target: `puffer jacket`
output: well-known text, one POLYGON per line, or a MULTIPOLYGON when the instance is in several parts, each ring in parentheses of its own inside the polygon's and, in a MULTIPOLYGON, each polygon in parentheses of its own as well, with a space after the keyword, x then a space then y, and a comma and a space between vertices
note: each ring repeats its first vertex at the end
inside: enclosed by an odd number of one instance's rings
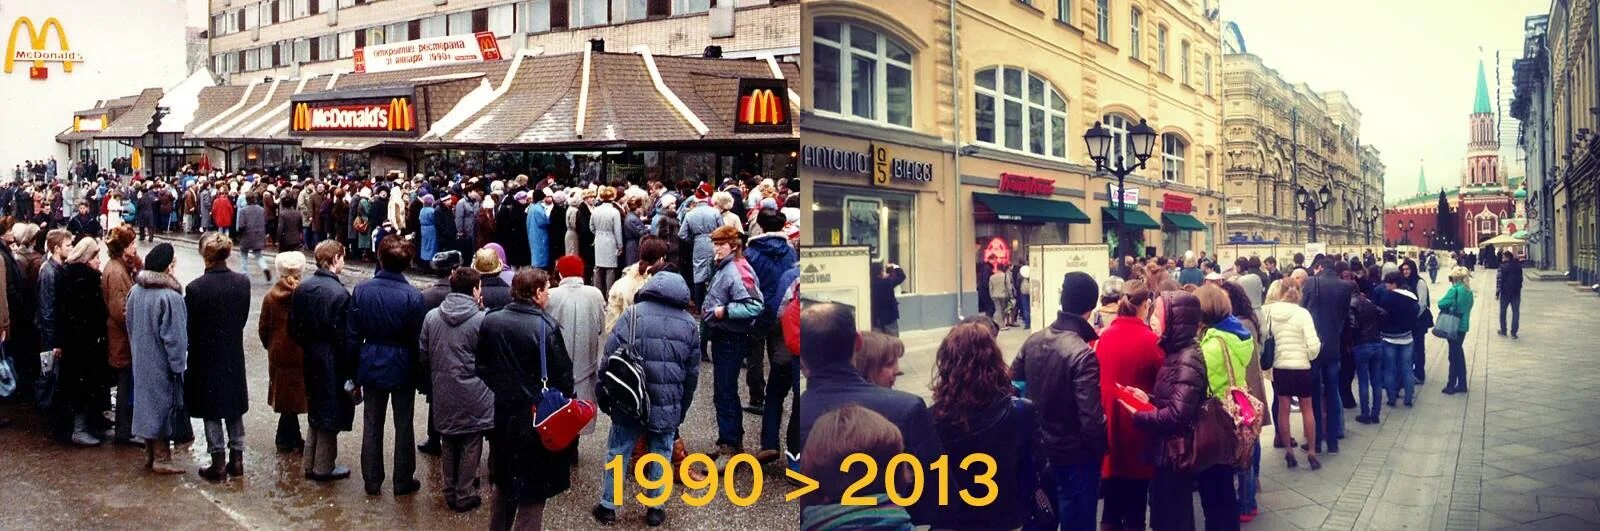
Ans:
POLYGON ((704 320, 714 336, 746 334, 764 309, 763 295, 759 288, 759 281, 747 260, 738 256, 731 256, 717 262, 716 273, 708 287, 702 307, 704 320), (714 310, 719 307, 725 307, 725 317, 717 319, 714 310))
POLYGON ((1201 341, 1201 351, 1206 363, 1207 371, 1208 391, 1211 396, 1223 398, 1230 383, 1230 363, 1232 385, 1245 389, 1249 388, 1247 369, 1254 354, 1254 342, 1251 334, 1237 318, 1230 316, 1205 331, 1201 341))
MULTIPOLYGON (((635 297, 636 303, 623 311, 606 340, 603 351, 608 354, 631 341, 637 346, 636 353, 642 357, 650 400, 650 419, 642 428, 653 433, 669 433, 677 429, 686 414, 685 399, 694 392, 698 379, 701 343, 698 324, 687 312, 690 302, 690 294, 687 282, 675 272, 663 272, 651 276, 635 297), (635 331, 635 318, 639 327, 635 331)), ((614 417, 613 422, 628 422, 614 417)))
POLYGON ((776 325, 778 309, 777 301, 782 298, 782 291, 787 285, 784 278, 787 271, 796 267, 799 259, 797 251, 789 245, 785 236, 781 233, 772 233, 753 237, 748 242, 745 256, 756 276, 763 301, 773 301, 773 304, 766 304, 759 318, 759 325, 765 329, 776 325))
POLYGON ((418 346, 416 339, 419 335, 425 313, 421 293, 399 274, 380 270, 373 278, 355 287, 350 298, 348 312, 349 344, 359 352, 360 362, 356 380, 356 384, 390 390, 411 388, 415 383, 412 372, 418 346))
MULTIPOLYGON (((1199 301, 1187 292, 1169 291, 1160 295, 1166 302, 1166 314, 1163 318, 1165 328, 1159 344, 1165 353, 1162 366, 1157 373, 1155 383, 1149 398, 1154 410, 1134 413, 1133 420, 1135 426, 1162 439, 1181 436, 1194 422, 1201 403, 1206 398, 1207 382, 1206 367, 1196 340, 1200 319, 1199 301)), ((1164 454, 1156 450, 1164 445, 1158 442, 1149 446, 1159 461, 1164 454)), ((1158 466, 1166 465, 1157 461, 1158 466)))
POLYGON ((1284 302, 1274 302, 1264 305, 1261 312, 1263 337, 1275 340, 1274 369, 1306 370, 1311 368, 1311 362, 1319 355, 1322 345, 1309 311, 1296 304, 1284 302))
POLYGON ((1022 381, 1025 396, 1037 404, 1040 413, 1038 434, 1040 454, 1052 465, 1099 463, 1107 449, 1106 421, 1100 399, 1099 362, 1089 342, 1099 339, 1092 326, 1080 316, 1061 312, 1049 328, 1033 334, 1026 340, 1011 367, 1012 380, 1022 381))
POLYGON ((419 340, 421 354, 431 368, 432 389, 431 416, 435 428, 441 433, 449 435, 477 434, 489 431, 494 425, 494 395, 476 372, 476 351, 480 326, 484 315, 476 301, 469 295, 453 293, 448 295, 440 306, 427 314, 419 340))

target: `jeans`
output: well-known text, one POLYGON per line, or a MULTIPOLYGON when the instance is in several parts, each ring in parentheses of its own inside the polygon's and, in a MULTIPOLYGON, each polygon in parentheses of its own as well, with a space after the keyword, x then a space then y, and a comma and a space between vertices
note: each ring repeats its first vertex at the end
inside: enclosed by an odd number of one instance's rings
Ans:
POLYGON ((738 380, 748 349, 748 341, 746 337, 724 336, 711 340, 712 350, 714 386, 713 393, 718 429, 717 444, 742 448, 744 437, 742 413, 738 390, 738 380))
POLYGON ((1430 276, 1430 283, 1436 283, 1437 279, 1437 274, 1438 270, 1429 268, 1428 272, 1430 276))
POLYGON ((244 438, 244 427, 240 415, 225 419, 204 419, 204 430, 208 451, 213 455, 223 454, 225 450, 229 450, 242 452, 245 448, 244 438), (227 443, 224 448, 224 422, 226 426, 227 443))
POLYGON ((1338 439, 1343 437, 1344 433, 1342 401, 1340 395, 1339 361, 1335 358, 1324 361, 1319 357, 1313 364, 1314 378, 1318 378, 1322 392, 1316 398, 1316 408, 1321 415, 1316 419, 1318 442, 1335 448, 1338 439))
POLYGON ((1256 494, 1259 487, 1259 481, 1261 457, 1261 446, 1258 439, 1255 443, 1255 450, 1253 458, 1253 463, 1250 467, 1237 470, 1238 495, 1237 500, 1238 509, 1241 515, 1249 513, 1258 509, 1256 494))
POLYGON ((1096 527, 1096 512, 1098 508, 1100 473, 1100 462, 1097 458, 1091 462, 1067 465, 1050 465, 1051 472, 1055 476, 1058 502, 1058 518, 1061 531, 1093 531, 1096 527))
POLYGON ((1030 295, 1024 294, 1020 294, 1017 299, 1018 312, 1023 323, 1024 329, 1031 329, 1031 299, 1030 295))
POLYGON ((1465 381, 1466 375, 1463 344, 1463 340, 1459 339, 1447 340, 1448 348, 1448 361, 1449 365, 1448 372, 1447 388, 1453 387, 1460 390, 1466 390, 1466 385, 1465 381))
POLYGON ((1377 342, 1359 344, 1355 348, 1356 370, 1358 381, 1358 395, 1361 414, 1367 417, 1375 418, 1379 416, 1383 397, 1383 390, 1389 388, 1389 380, 1393 370, 1389 365, 1390 361, 1384 343, 1377 342))
POLYGON ((1506 323, 1506 316, 1508 307, 1510 308, 1512 317, 1510 331, 1511 335, 1517 335, 1520 327, 1520 295, 1516 296, 1501 296, 1499 300, 1500 313, 1499 311, 1500 332, 1503 333, 1507 330, 1506 323))
POLYGON ((1394 344, 1385 342, 1384 347, 1387 353, 1386 359, 1390 361, 1392 369, 1390 375, 1389 386, 1389 401, 1391 405, 1400 397, 1400 388, 1404 388, 1404 398, 1407 403, 1414 401, 1415 392, 1414 381, 1405 361, 1411 359, 1413 348, 1411 344, 1394 344))
MULTIPOLYGON (((646 438, 646 451, 664 457, 670 468, 674 442, 674 433, 653 433, 630 426, 622 422, 612 422, 607 445, 608 450, 606 462, 618 456, 622 456, 623 472, 624 478, 634 478, 633 452, 637 441, 640 437, 646 438)), ((610 471, 606 471, 602 476, 600 506, 614 510, 618 507, 612 502, 615 493, 610 471)), ((665 472, 660 464, 650 464, 645 471, 646 478, 660 479, 665 472)), ((661 495, 662 488, 648 490, 646 494, 653 497, 661 495)), ((624 504, 635 503, 627 498, 624 491, 624 504)))
POLYGON ((250 273, 250 257, 252 254, 256 257, 256 261, 259 268, 264 271, 269 270, 269 265, 264 256, 262 249, 240 249, 241 268, 240 272, 248 276, 250 273))
POLYGON ((767 354, 764 339, 753 335, 744 340, 748 347, 745 352, 743 363, 745 374, 745 382, 748 392, 749 402, 752 406, 764 404, 767 386, 765 374, 765 358, 767 354))
MULTIPOLYGON (((761 449, 779 449, 779 433, 783 418, 785 398, 788 398, 799 378, 799 367, 783 341, 781 330, 774 329, 765 337, 766 353, 769 357, 770 369, 765 388, 765 404, 763 414, 761 433, 761 449)), ((794 451, 798 451, 798 441, 789 437, 787 447, 794 451)), ((799 409, 791 409, 789 423, 791 428, 795 426, 794 412, 799 409)))
POLYGON ((414 481, 416 452, 413 427, 415 391, 410 389, 390 390, 369 386, 363 386, 364 402, 364 417, 361 452, 362 476, 369 491, 376 491, 385 480, 383 452, 384 435, 383 431, 386 420, 386 408, 392 399, 395 438, 394 445, 394 473, 396 486, 414 481))
POLYGON ((1149 480, 1121 478, 1104 478, 1101 483, 1104 504, 1100 521, 1103 526, 1109 526, 1121 529, 1145 529, 1149 480))

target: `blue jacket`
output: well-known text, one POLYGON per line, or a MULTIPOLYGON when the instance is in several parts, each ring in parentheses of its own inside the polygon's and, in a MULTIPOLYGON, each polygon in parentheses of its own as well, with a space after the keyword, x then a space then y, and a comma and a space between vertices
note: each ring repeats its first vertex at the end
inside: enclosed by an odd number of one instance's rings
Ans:
POLYGON ((759 288, 756 276, 748 261, 744 258, 731 256, 718 262, 716 272, 709 285, 702 307, 704 319, 711 330, 726 333, 746 333, 764 310, 763 295, 759 288), (725 316, 721 319, 716 318, 715 309, 719 307, 725 307, 725 316))
POLYGON ((678 273, 662 272, 651 276, 635 297, 635 303, 623 312, 605 343, 603 352, 608 354, 632 340, 637 342, 637 353, 643 358, 650 401, 650 419, 644 429, 653 433, 670 433, 677 429, 686 412, 686 400, 694 391, 697 385, 701 345, 698 323, 687 313, 690 297, 688 285, 678 273), (633 320, 637 316, 639 330, 633 330, 633 320))
POLYGON ((420 291, 411 285, 398 273, 379 271, 374 278, 356 286, 350 299, 347 321, 349 341, 359 352, 360 363, 355 382, 359 385, 395 390, 413 387, 412 366, 417 356, 419 345, 418 341, 426 310, 420 291))
POLYGON ((542 203, 533 203, 526 210, 526 226, 531 254, 531 263, 533 267, 549 269, 551 264, 548 242, 548 230, 550 223, 549 213, 542 203))
MULTIPOLYGON (((789 243, 784 234, 780 232, 759 235, 750 239, 745 253, 746 259, 756 274, 763 301, 777 301, 781 299, 783 290, 788 284, 784 279, 788 271, 797 269, 798 253, 789 243)), ((778 305, 774 304, 766 304, 760 316, 761 322, 768 325, 776 323, 778 305)))

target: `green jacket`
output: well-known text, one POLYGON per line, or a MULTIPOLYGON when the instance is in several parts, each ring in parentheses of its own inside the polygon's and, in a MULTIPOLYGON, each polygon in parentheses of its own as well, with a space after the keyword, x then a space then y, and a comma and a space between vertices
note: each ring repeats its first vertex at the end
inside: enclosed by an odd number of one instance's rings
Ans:
POLYGON ((1233 364, 1234 385, 1242 389, 1248 389, 1247 366, 1254 352, 1254 345, 1251 339, 1210 327, 1200 338, 1200 348, 1205 362, 1208 385, 1208 396, 1222 398, 1229 385, 1229 371, 1223 364, 1225 359, 1233 364), (1225 345, 1228 351, 1226 356, 1220 349, 1225 345))
POLYGON ((1456 283, 1452 286, 1438 303, 1438 307, 1441 313, 1448 312, 1459 314, 1461 319, 1460 331, 1463 335, 1469 331, 1470 316, 1474 303, 1474 296, 1472 291, 1463 284, 1456 283))

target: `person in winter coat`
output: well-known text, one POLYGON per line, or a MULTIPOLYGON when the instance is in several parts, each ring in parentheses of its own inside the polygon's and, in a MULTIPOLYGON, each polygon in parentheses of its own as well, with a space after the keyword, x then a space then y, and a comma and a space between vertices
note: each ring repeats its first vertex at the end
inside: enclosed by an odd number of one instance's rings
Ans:
POLYGON ((1498 335, 1505 336, 1507 331, 1506 322, 1506 311, 1510 307, 1512 317, 1511 321, 1510 334, 1513 339, 1517 339, 1520 326, 1520 305, 1523 279, 1523 268, 1522 261, 1510 251, 1502 251, 1501 256, 1501 263, 1496 275, 1496 299, 1499 303, 1499 324, 1498 335))
POLYGON ((1278 442, 1286 441, 1286 461, 1291 468, 1297 466, 1289 421, 1289 398, 1299 398, 1308 459, 1313 469, 1321 468, 1316 456, 1315 401, 1321 398, 1317 396, 1315 380, 1311 372, 1313 360, 1321 354, 1321 341, 1310 313, 1300 306, 1300 291, 1292 285, 1276 283, 1269 290, 1267 302, 1262 309, 1262 334, 1275 343, 1273 368, 1273 388, 1278 404, 1275 410, 1278 442))
POLYGON ((1413 335, 1424 311, 1417 295, 1412 292, 1405 276, 1397 271, 1383 275, 1385 290, 1375 301, 1384 313, 1385 317, 1380 327, 1380 334, 1386 350, 1385 361, 1390 365, 1388 406, 1394 408, 1402 388, 1404 392, 1405 403, 1409 406, 1413 404, 1415 395, 1415 381, 1409 362, 1412 358, 1413 343, 1420 340, 1413 335))
POLYGON ((1398 270, 1404 278, 1404 287, 1416 296, 1422 312, 1415 324, 1413 335, 1412 350, 1408 359, 1396 360, 1411 370, 1417 384, 1425 382, 1426 339, 1429 331, 1434 325, 1433 303, 1430 294, 1429 283, 1422 281, 1415 262, 1408 259, 1399 265, 1398 270))
MULTIPOLYGON (((623 311, 606 337, 603 351, 608 353, 626 345, 642 359, 650 406, 648 421, 641 425, 632 419, 613 417, 607 444, 607 460, 622 456, 624 468, 631 469, 636 439, 644 437, 646 451, 670 460, 675 452, 677 432, 685 417, 698 381, 701 344, 699 325, 689 313, 690 295, 688 284, 669 266, 649 277, 635 298, 636 302, 623 311)), ((593 511, 595 518, 605 526, 616 522, 612 482, 603 481, 599 505, 593 511)), ((661 507, 647 509, 646 521, 649 526, 658 526, 665 522, 666 514, 661 507)), ((656 477, 660 470, 647 470, 648 477, 656 477)), ((659 488, 649 494, 660 495, 659 488)))
POLYGON ((1314 359, 1312 367, 1316 390, 1322 394, 1316 397, 1314 412, 1318 429, 1318 444, 1325 444, 1328 453, 1338 453, 1340 440, 1344 435, 1343 411, 1340 390, 1343 386, 1340 371, 1343 334, 1349 311, 1349 299, 1354 287, 1339 278, 1332 259, 1324 258, 1312 264, 1314 276, 1307 279, 1302 288, 1302 306, 1308 310, 1318 330, 1321 352, 1314 359))
POLYGON ((231 236, 235 221, 235 206, 233 202, 226 193, 218 193, 212 201, 211 211, 212 221, 214 226, 218 231, 231 236))
MULTIPOLYGON (((785 219, 776 209, 766 208, 756 213, 756 220, 763 233, 748 240, 746 258, 756 277, 764 301, 775 301, 765 305, 756 323, 752 351, 746 363, 752 406, 760 404, 763 417, 761 447, 756 456, 763 463, 774 461, 780 456, 779 435, 785 400, 800 372, 794 364, 794 354, 784 347, 778 320, 778 306, 775 302, 781 300, 784 288, 798 275, 799 253, 790 245, 782 230, 785 219), (769 367, 766 381, 761 380, 763 359, 769 367)), ((797 450, 798 440, 791 440, 791 450, 797 450)))
POLYGON ((481 301, 485 309, 491 311, 500 309, 512 301, 510 284, 504 280, 503 265, 499 257, 493 249, 480 249, 474 257, 472 267, 481 275, 481 301))
POLYGON ((360 284, 353 290, 349 305, 350 344, 359 351, 360 363, 355 383, 360 386, 364 402, 364 416, 362 450, 362 469, 366 492, 371 496, 377 496, 385 478, 383 461, 385 411, 392 399, 394 422, 394 492, 397 497, 418 491, 421 485, 415 478, 414 403, 417 384, 413 372, 425 310, 420 292, 405 279, 402 273, 411 263, 411 247, 402 237, 384 238, 378 253, 381 268, 373 278, 360 284))
POLYGON ((205 273, 187 285, 184 293, 188 316, 188 336, 190 340, 189 368, 185 380, 185 400, 191 416, 204 420, 207 445, 212 460, 210 466, 199 471, 203 478, 219 482, 226 476, 243 475, 244 430, 243 417, 249 406, 244 356, 243 330, 250 313, 250 281, 245 275, 229 270, 226 264, 233 251, 233 241, 224 234, 212 234, 201 239, 200 252, 206 264, 205 273), (223 440, 226 424, 227 442, 223 440))
POLYGON ((455 223, 453 196, 446 196, 441 198, 437 198, 432 218, 437 241, 435 250, 436 254, 451 251, 461 254, 460 244, 455 236, 457 229, 455 223))
MULTIPOLYGON (((545 307, 545 313, 560 325, 560 331, 573 363, 573 371, 578 399, 595 401, 595 385, 601 361, 601 345, 605 322, 605 299, 599 289, 584 284, 582 259, 575 256, 565 256, 557 261, 556 268, 560 277, 559 285, 549 291, 549 300, 545 307)), ((582 429, 584 434, 592 433, 595 425, 592 421, 582 429)))
POLYGON ((1448 378, 1443 394, 1463 393, 1467 392, 1463 343, 1468 332, 1474 297, 1470 286, 1471 272, 1457 266, 1450 272, 1449 279, 1452 285, 1440 300, 1439 305, 1441 314, 1448 313, 1461 316, 1458 333, 1446 340, 1448 345, 1448 378))
POLYGON ((423 206, 418 216, 420 227, 420 254, 417 258, 424 262, 430 262, 440 249, 438 239, 437 226, 435 222, 435 197, 431 195, 423 195, 421 199, 423 206))
POLYGON ((419 340, 421 356, 429 364, 432 383, 430 423, 441 435, 444 493, 447 506, 459 513, 481 506, 481 499, 477 494, 477 469, 481 459, 483 438, 494 426, 494 395, 477 373, 476 350, 484 314, 478 301, 480 274, 471 268, 459 267, 450 274, 451 292, 438 308, 431 310, 426 316, 419 340))
MULTIPOLYGON (((1255 342, 1251 331, 1232 314, 1233 303, 1226 291, 1215 285, 1205 285, 1193 292, 1201 307, 1203 328, 1199 338, 1201 351, 1207 365, 1208 397, 1230 401, 1229 389, 1235 387, 1247 389, 1246 369, 1255 354, 1255 342)), ((1209 521, 1211 515, 1225 515, 1240 518, 1234 522, 1253 520, 1256 515, 1254 508, 1247 512, 1241 512, 1238 502, 1234 482, 1241 472, 1247 472, 1252 480, 1254 463, 1242 471, 1231 462, 1222 462, 1197 473, 1196 484, 1209 521)))
POLYGON ((476 231, 473 237, 476 248, 482 248, 495 243, 496 225, 495 213, 496 199, 491 196, 484 199, 475 215, 474 227, 476 231))
POLYGON ((514 301, 501 310, 485 315, 479 330, 477 373, 494 395, 494 428, 489 437, 491 453, 491 482, 496 487, 490 529, 541 529, 545 502, 569 489, 571 471, 576 459, 577 442, 562 451, 548 451, 533 432, 531 407, 538 401, 540 387, 558 390, 569 398, 575 396, 573 362, 567 352, 557 322, 542 310, 549 300, 549 279, 543 270, 525 269, 517 273, 513 283, 514 301))
POLYGON ((677 235, 685 245, 692 245, 693 284, 692 289, 696 303, 703 306, 707 286, 713 275, 716 256, 710 234, 722 225, 720 213, 716 208, 705 202, 701 202, 685 213, 677 235))
POLYGON ((633 304, 637 293, 646 283, 651 275, 651 270, 658 264, 667 263, 668 244, 656 236, 646 235, 640 242, 641 256, 639 261, 626 267, 618 281, 614 283, 607 296, 606 321, 604 334, 608 335, 614 327, 617 319, 626 309, 633 304))
POLYGON ((726 458, 743 452, 744 433, 738 388, 738 377, 748 355, 750 347, 748 338, 764 308, 763 299, 756 276, 745 256, 738 229, 731 227, 718 227, 711 235, 717 261, 716 273, 707 289, 701 316, 711 340, 714 369, 714 399, 717 418, 719 453, 726 458))
POLYGON ((266 243, 266 232, 265 211, 258 203, 260 199, 257 195, 247 193, 244 197, 245 205, 239 210, 237 231, 238 245, 240 251, 241 267, 240 271, 246 272, 250 270, 250 257, 253 253, 257 260, 257 264, 266 280, 270 282, 272 278, 271 271, 262 253, 266 243))
POLYGON ((549 269, 551 265, 550 235, 549 231, 551 222, 550 209, 553 199, 549 194, 548 190, 539 190, 534 192, 533 200, 524 211, 525 226, 530 254, 531 266, 542 269, 549 269))
POLYGON ((596 234, 592 220, 594 211, 598 204, 599 191, 597 187, 592 186, 581 192, 581 201, 577 208, 577 212, 573 219, 576 224, 577 244, 577 255, 583 259, 586 267, 584 278, 592 278, 596 261, 596 234))
POLYGON ((453 210, 453 217, 455 229, 455 241, 464 254, 470 254, 472 249, 481 248, 481 245, 473 246, 477 233, 476 225, 478 213, 480 209, 480 201, 483 197, 480 191, 472 190, 463 198, 456 203, 453 210))
POLYGON ((183 376, 187 369, 187 307, 182 298, 182 289, 172 274, 174 267, 174 249, 169 243, 159 243, 145 257, 143 270, 138 273, 135 286, 129 292, 126 308, 126 324, 129 332, 144 339, 131 345, 130 358, 134 390, 132 394, 132 434, 145 440, 146 455, 145 467, 158 474, 182 474, 184 470, 172 463, 171 441, 181 428, 176 424, 190 422, 183 410, 184 399, 183 376))
MULTIPOLYGON (((953 328, 941 342, 936 355, 936 373, 934 378, 932 415, 936 429, 949 454, 964 456, 981 453, 995 457, 996 467, 987 476, 1002 485, 1032 485, 1041 464, 1035 461, 1035 440, 1039 418, 1032 401, 1015 397, 1002 351, 986 327, 975 323, 963 323, 953 328)), ((956 529, 1016 529, 1023 525, 1030 514, 1032 488, 1000 489, 993 502, 981 508, 962 504, 945 509, 939 517, 938 527, 956 529)), ((973 470, 954 473, 952 489, 978 489, 973 470)), ((780 228, 777 233, 765 232, 787 241, 780 228)))
POLYGON ((355 400, 346 387, 352 388, 359 361, 347 335, 349 296, 338 277, 343 270, 345 257, 344 245, 334 240, 325 240, 314 249, 317 268, 312 277, 302 281, 292 293, 289 317, 290 335, 304 352, 305 379, 308 420, 311 436, 307 438, 303 461, 307 478, 323 482, 349 478, 350 469, 334 465, 337 457, 337 433, 352 430, 355 400))
POLYGON ((639 261, 641 238, 651 233, 644 219, 645 213, 645 206, 649 201, 644 197, 635 196, 627 200, 627 210, 623 216, 623 244, 622 265, 633 264, 639 261))
POLYGON ((1352 292, 1350 318, 1346 335, 1352 339, 1352 348, 1358 380, 1358 397, 1361 414, 1356 417, 1357 422, 1364 424, 1374 424, 1379 421, 1383 391, 1388 388, 1388 381, 1392 368, 1387 365, 1379 324, 1387 318, 1384 311, 1372 302, 1370 291, 1357 290, 1352 292))
MULTIPOLYGON (((39 226, 29 223, 16 223, 8 233, 0 236, 0 255, 6 257, 8 306, 12 324, 7 331, 6 349, 13 352, 38 353, 49 349, 41 345, 41 330, 38 326, 42 265, 45 258, 35 247, 40 236, 39 226)), ((38 355, 24 355, 14 357, 18 378, 18 391, 23 397, 34 396, 34 383, 39 379, 41 371, 41 361, 38 355)))
POLYGON ((77 214, 68 221, 67 228, 76 238, 89 237, 98 238, 102 237, 103 233, 101 226, 96 216, 90 214, 90 205, 86 202, 78 204, 77 214))
POLYGON ((898 264, 874 262, 871 265, 871 302, 873 330, 893 336, 898 336, 899 304, 894 290, 906 281, 905 271, 898 264))
POLYGON ((1041 414, 1039 425, 1040 452, 1057 484, 1058 517, 1064 529, 1093 529, 1097 503, 1101 461, 1107 450, 1106 419, 1100 399, 1100 368, 1090 344, 1098 338, 1086 317, 1097 308, 1099 289, 1093 278, 1083 272, 1071 272, 1063 278, 1059 315, 1049 327, 1029 336, 1011 366, 1011 380, 1021 383, 1024 397, 1033 400, 1041 414))
MULTIPOLYGON (((304 352, 300 345, 292 338, 289 323, 293 294, 301 283, 306 262, 305 254, 295 251, 278 253, 274 263, 279 279, 262 299, 258 321, 258 336, 268 355, 269 374, 267 402, 279 416, 275 442, 279 452, 290 452, 304 449, 305 445, 299 423, 299 415, 307 412, 304 352)), ((298 216, 298 210, 285 208, 280 211, 287 216, 298 216)))
POLYGON ((108 390, 116 382, 114 372, 108 362, 107 329, 108 312, 102 289, 98 255, 101 249, 99 241, 93 238, 83 238, 73 247, 60 271, 55 291, 56 333, 59 343, 57 388, 50 406, 53 432, 59 439, 69 439, 76 444, 90 446, 99 445, 102 439, 111 437, 102 412, 110 405, 108 390))
POLYGON ((137 446, 139 441, 133 439, 131 422, 133 389, 133 372, 131 366, 131 348, 126 321, 126 306, 129 292, 133 288, 135 275, 142 267, 134 242, 136 235, 130 227, 120 227, 112 231, 106 242, 109 258, 102 271, 101 284, 108 313, 106 325, 107 331, 109 360, 111 367, 117 374, 117 392, 114 442, 137 446))
POLYGON ((528 245, 527 223, 526 219, 527 191, 517 191, 516 193, 505 197, 498 206, 495 216, 496 235, 494 241, 506 250, 506 265, 511 268, 526 267, 530 264, 530 252, 528 245))
POLYGON ((623 259, 624 236, 622 214, 613 202, 617 196, 615 188, 607 186, 601 188, 599 193, 600 201, 592 210, 589 226, 594 234, 594 275, 591 284, 606 293, 610 286, 616 280, 619 261, 623 259))
POLYGON ((293 199, 286 196, 282 200, 278 210, 278 224, 275 236, 277 243, 277 251, 282 252, 293 252, 300 251, 304 245, 304 220, 299 209, 293 207, 293 199))
POLYGON ((1121 386, 1134 387, 1146 393, 1152 393, 1157 372, 1162 364, 1163 354, 1158 344, 1159 339, 1145 321, 1154 308, 1154 294, 1141 279, 1120 284, 1121 296, 1116 303, 1116 317, 1101 331, 1094 348, 1100 367, 1101 406, 1106 415, 1108 450, 1101 467, 1101 491, 1105 499, 1101 525, 1119 529, 1144 529, 1146 520, 1146 499, 1154 468, 1146 460, 1149 442, 1144 431, 1134 428, 1132 414, 1116 404, 1117 389, 1121 386))
POLYGON ((569 249, 566 242, 566 236, 568 228, 567 216, 569 199, 565 191, 556 190, 551 194, 547 209, 549 213, 549 225, 546 232, 546 242, 549 262, 553 268, 554 260, 568 253, 569 249))

